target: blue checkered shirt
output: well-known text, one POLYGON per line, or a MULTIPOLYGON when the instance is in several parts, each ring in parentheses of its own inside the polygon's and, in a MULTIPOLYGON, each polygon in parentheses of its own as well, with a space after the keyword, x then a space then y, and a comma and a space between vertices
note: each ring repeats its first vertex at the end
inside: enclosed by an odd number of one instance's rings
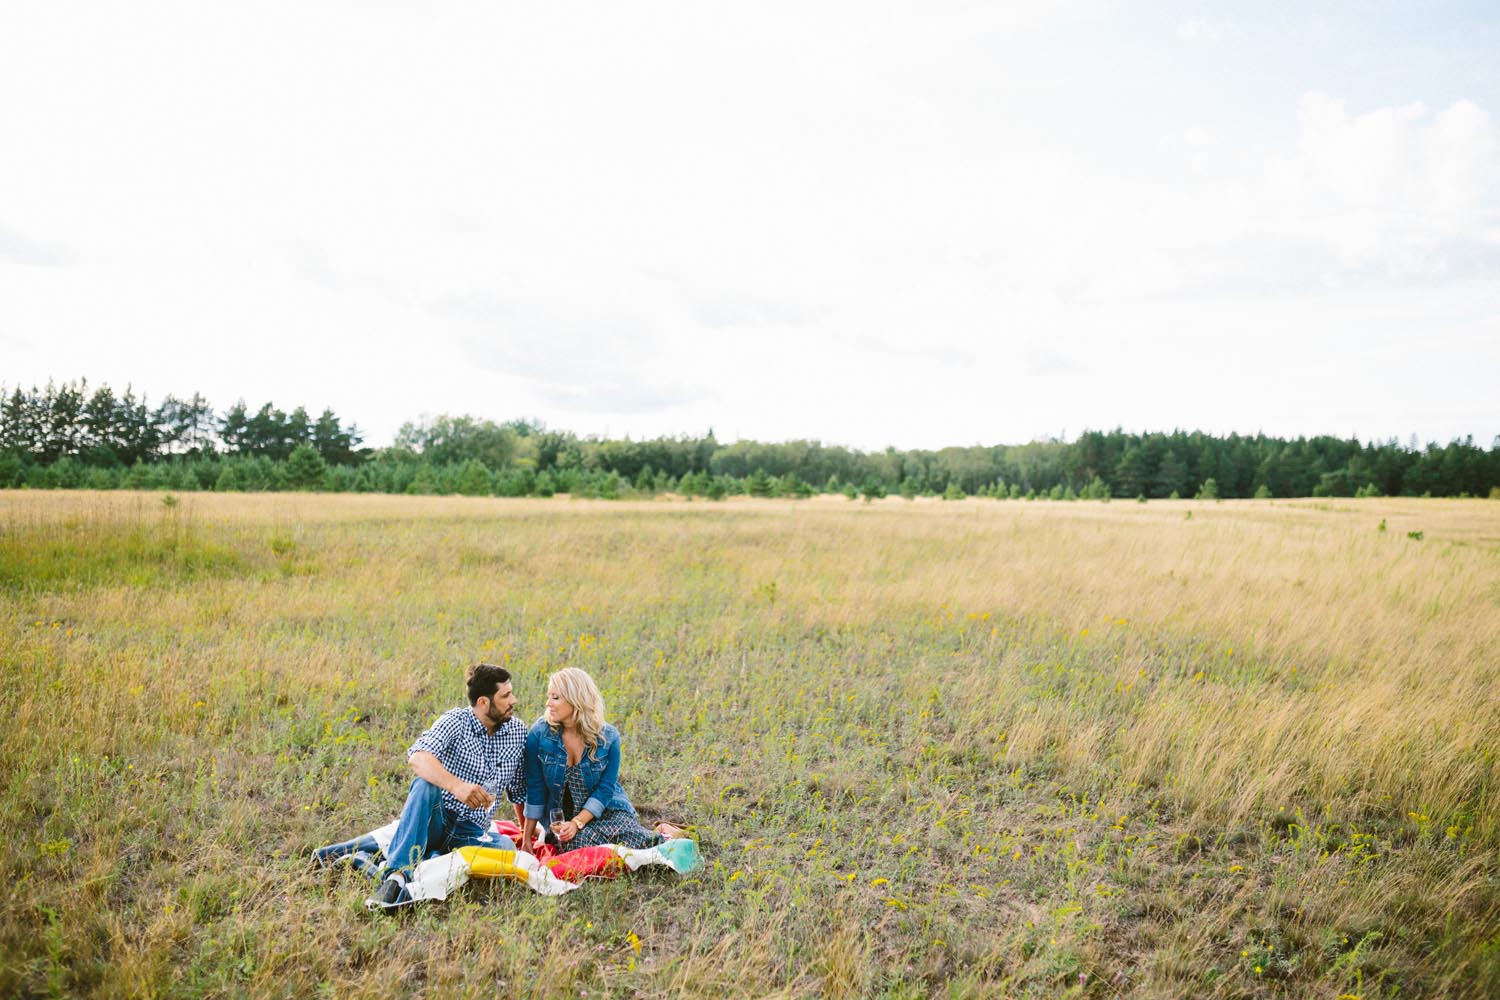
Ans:
MULTIPOLYGON (((525 776, 523 762, 527 725, 514 715, 490 734, 469 707, 458 707, 442 713, 408 750, 408 759, 418 751, 431 752, 445 768, 460 779, 484 786, 499 799, 499 790, 503 788, 512 803, 525 803, 525 776)), ((445 811, 459 818, 488 828, 495 808, 474 809, 443 789, 442 800, 445 811)))

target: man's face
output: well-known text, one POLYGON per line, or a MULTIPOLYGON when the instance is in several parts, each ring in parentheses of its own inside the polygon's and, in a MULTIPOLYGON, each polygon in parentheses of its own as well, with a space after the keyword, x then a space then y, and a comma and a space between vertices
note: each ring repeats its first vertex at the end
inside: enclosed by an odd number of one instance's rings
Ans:
POLYGON ((492 698, 487 699, 481 698, 479 706, 491 726, 498 726, 511 718, 517 700, 513 693, 512 684, 507 682, 499 685, 492 698))

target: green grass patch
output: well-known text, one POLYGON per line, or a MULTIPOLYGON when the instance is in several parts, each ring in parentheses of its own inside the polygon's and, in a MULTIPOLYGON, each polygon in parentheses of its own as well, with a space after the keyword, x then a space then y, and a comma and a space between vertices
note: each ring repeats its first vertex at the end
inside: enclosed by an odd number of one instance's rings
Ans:
POLYGON ((9 527, 0 536, 0 588, 15 591, 38 591, 106 585, 155 588, 206 578, 232 576, 246 572, 251 564, 241 552, 220 541, 211 540, 195 525, 168 508, 158 519, 141 518, 122 524, 77 520, 9 527))

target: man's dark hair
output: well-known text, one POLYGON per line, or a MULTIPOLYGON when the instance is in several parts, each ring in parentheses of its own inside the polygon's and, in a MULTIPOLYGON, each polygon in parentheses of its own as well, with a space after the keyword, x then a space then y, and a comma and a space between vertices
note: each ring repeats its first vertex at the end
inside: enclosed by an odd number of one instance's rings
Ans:
POLYGON ((466 676, 468 697, 471 705, 476 704, 479 698, 484 697, 492 699, 499 685, 510 682, 511 678, 509 672, 501 666, 485 663, 480 663, 469 668, 466 676))

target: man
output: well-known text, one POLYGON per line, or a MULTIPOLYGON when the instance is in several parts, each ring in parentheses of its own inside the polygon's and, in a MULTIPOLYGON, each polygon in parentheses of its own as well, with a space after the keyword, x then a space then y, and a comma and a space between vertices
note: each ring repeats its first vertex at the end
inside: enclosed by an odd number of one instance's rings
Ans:
POLYGON ((508 670, 490 663, 472 666, 467 674, 468 708, 455 708, 443 713, 407 751, 408 762, 415 774, 385 862, 376 877, 384 876, 374 899, 387 906, 404 901, 409 870, 427 857, 472 845, 514 849, 514 843, 493 831, 492 818, 500 789, 504 789, 515 809, 518 826, 524 822, 525 781, 523 763, 526 725, 513 714, 516 703, 508 670))

